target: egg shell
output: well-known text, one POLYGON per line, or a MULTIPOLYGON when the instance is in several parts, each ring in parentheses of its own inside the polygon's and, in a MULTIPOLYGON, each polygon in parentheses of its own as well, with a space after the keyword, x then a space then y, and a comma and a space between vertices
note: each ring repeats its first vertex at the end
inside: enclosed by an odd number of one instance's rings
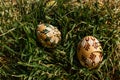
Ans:
POLYGON ((99 65, 103 58, 102 53, 102 48, 99 41, 94 37, 92 36, 87 36, 83 38, 79 43, 77 49, 77 55, 79 60, 82 65, 88 68, 92 68, 90 69, 97 67, 99 65))
POLYGON ((40 24, 39 26, 38 24, 37 31, 37 36, 38 40, 42 43, 43 46, 49 48, 53 48, 58 44, 61 39, 61 32, 56 28, 58 27, 55 27, 50 24, 40 24))

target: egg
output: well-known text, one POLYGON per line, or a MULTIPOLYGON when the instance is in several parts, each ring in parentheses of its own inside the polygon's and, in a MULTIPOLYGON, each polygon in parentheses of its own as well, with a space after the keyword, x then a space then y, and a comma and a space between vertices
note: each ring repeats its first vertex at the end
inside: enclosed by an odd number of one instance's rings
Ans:
POLYGON ((56 45, 60 42, 61 38, 61 33, 57 28, 57 27, 52 26, 54 25, 49 24, 45 24, 41 23, 43 24, 39 24, 37 28, 37 32, 36 30, 37 34, 37 37, 39 41, 43 46, 48 48, 52 48, 56 47, 56 45))
POLYGON ((80 62, 82 66, 86 67, 90 69, 95 68, 102 62, 103 57, 102 52, 102 48, 100 43, 95 37, 91 36, 87 36, 83 38, 78 44, 77 51, 77 55, 80 62))

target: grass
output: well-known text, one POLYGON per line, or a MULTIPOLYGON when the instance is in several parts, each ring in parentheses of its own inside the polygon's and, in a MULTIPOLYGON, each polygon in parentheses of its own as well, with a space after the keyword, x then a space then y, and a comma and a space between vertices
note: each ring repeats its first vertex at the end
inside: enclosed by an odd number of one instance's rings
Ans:
POLYGON ((117 0, 113 0, 113 2, 105 2, 101 7, 98 2, 86 3, 81 3, 81 1, 80 1, 73 3, 68 2, 69 0, 63 1, 65 0, 56 0, 57 4, 50 5, 46 6, 48 2, 44 0, 38 0, 34 1, 30 0, 27 1, 23 0, 17 0, 17 5, 9 2, 5 2, 4 0, 0 0, 0 56, 0 79, 3 80, 119 80, 120 78, 120 45, 119 47, 120 41, 120 5, 119 7, 120 0, 118 3, 117 0), (77 46, 78 42, 84 37, 88 35, 90 35, 94 36, 100 41, 103 48, 103 56, 104 56, 103 60, 101 64, 98 68, 91 70, 88 69, 80 65, 80 64, 76 56, 77 46), (47 49, 41 46, 37 40, 35 31, 37 26, 40 22, 45 23, 49 23, 57 27, 61 31, 62 35, 62 39, 60 43, 56 48, 52 49, 47 49))

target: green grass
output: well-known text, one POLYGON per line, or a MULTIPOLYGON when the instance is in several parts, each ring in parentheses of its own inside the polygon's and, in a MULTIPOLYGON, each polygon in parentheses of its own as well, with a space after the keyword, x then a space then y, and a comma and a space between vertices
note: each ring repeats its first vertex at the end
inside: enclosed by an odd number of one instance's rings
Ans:
POLYGON ((102 7, 99 6, 98 3, 87 4, 83 4, 79 2, 80 6, 76 6, 66 3, 70 0, 65 1, 61 0, 56 0, 57 2, 57 6, 54 6, 46 7, 46 2, 43 0, 37 1, 32 1, 28 0, 28 2, 24 0, 22 1, 17 0, 17 5, 13 5, 10 3, 4 2, 4 0, 0 0, 0 56, 0 79, 3 80, 119 80, 120 78, 120 50, 119 46, 120 42, 120 12, 119 3, 117 3, 111 6, 109 3, 104 3, 104 6, 102 7), (94 36, 100 41, 103 48, 103 56, 104 56, 103 60, 101 64, 98 68, 91 70, 88 69, 80 65, 80 64, 76 56, 77 46, 78 42, 84 37, 88 35, 90 35, 94 36), (61 31, 62 35, 62 39, 60 43, 55 49, 47 49, 41 46, 37 40, 35 31, 37 26, 40 22, 45 23, 49 23, 57 27, 61 31))

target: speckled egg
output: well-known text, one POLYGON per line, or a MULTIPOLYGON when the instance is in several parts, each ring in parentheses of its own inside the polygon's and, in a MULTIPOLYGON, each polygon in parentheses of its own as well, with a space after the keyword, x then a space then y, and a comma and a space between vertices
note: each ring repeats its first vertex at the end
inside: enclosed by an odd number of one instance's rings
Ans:
POLYGON ((61 39, 61 32, 56 28, 58 27, 55 27, 50 24, 39 24, 37 28, 37 37, 38 39, 44 47, 51 48, 57 47, 56 46, 59 42, 61 39))
POLYGON ((82 66, 83 65, 85 67, 92 69, 92 68, 96 68, 101 62, 103 58, 102 53, 102 48, 99 41, 94 37, 92 36, 87 36, 83 38, 79 43, 77 49, 77 55, 79 60, 82 66))

